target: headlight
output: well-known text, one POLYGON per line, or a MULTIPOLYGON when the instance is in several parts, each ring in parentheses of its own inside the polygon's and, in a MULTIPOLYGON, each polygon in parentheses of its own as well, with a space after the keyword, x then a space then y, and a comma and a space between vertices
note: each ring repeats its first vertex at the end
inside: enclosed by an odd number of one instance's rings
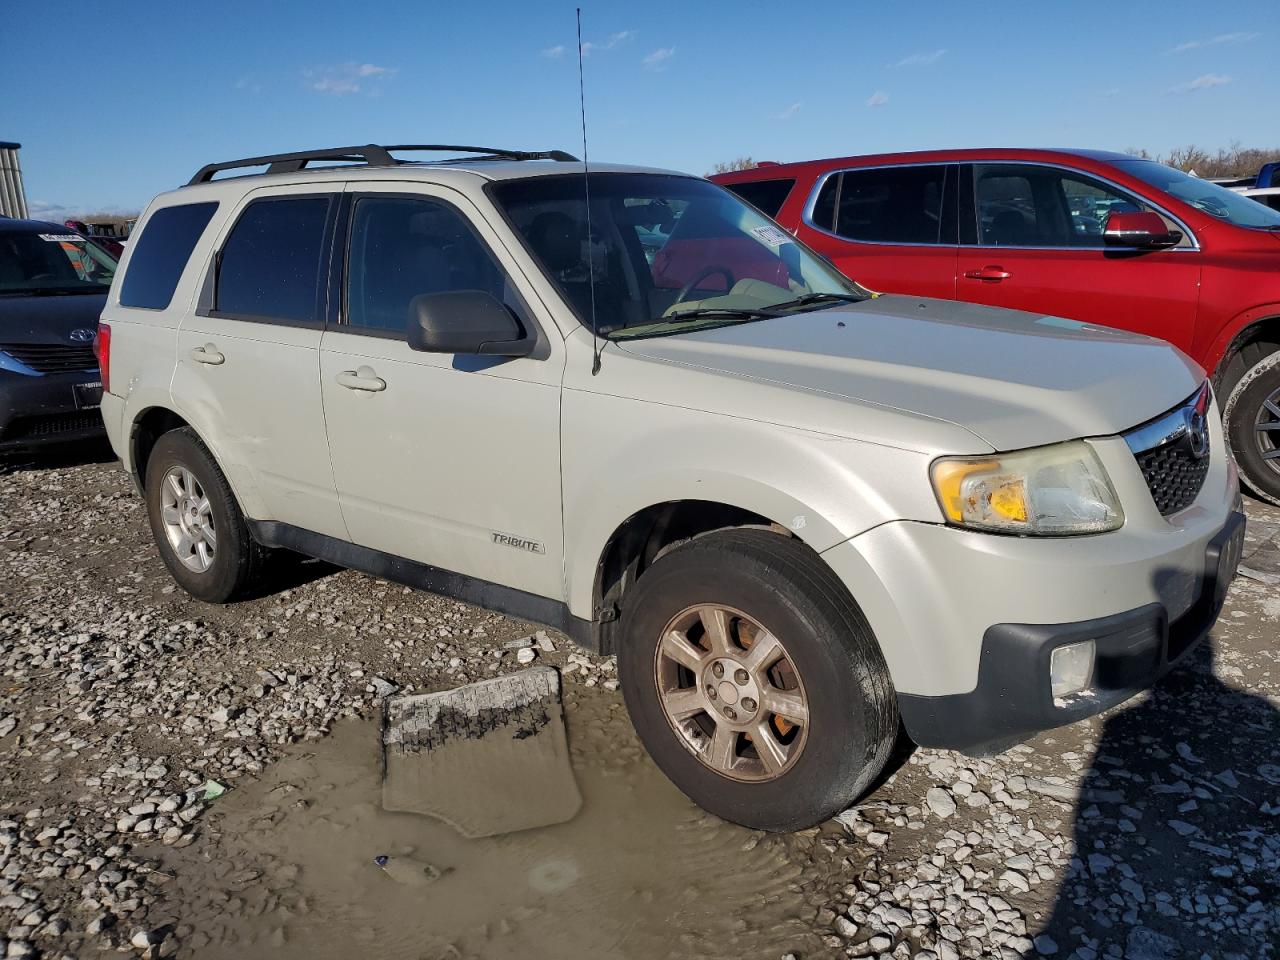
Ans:
POLYGON ((949 523, 981 530, 1024 535, 1063 535, 1096 533, 1115 529, 1123 525, 1123 512, 1105 469, 1090 445, 1080 440, 1045 447, 992 456, 940 458, 931 465, 931 480, 944 515, 949 523))

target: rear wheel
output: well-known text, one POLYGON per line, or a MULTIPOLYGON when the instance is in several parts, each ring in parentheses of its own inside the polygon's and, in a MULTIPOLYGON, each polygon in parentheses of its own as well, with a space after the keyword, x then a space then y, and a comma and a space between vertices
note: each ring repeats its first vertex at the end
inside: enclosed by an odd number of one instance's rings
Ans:
POLYGON ((828 818, 851 804, 884 768, 898 730, 898 709, 884 660, 863 615, 825 564, 800 542, 765 531, 745 530, 709 534, 677 547, 650 566, 626 601, 618 669, 628 709, 639 735, 657 764, 687 796, 715 815, 756 829, 799 830, 828 818))
POLYGON ((1268 344, 1251 344, 1242 350, 1233 363, 1234 382, 1228 392, 1224 412, 1227 440, 1247 484, 1257 495, 1275 504, 1280 504, 1280 350, 1268 344))
POLYGON ((181 429, 162 434, 152 450, 146 468, 145 495, 151 528, 162 558, 174 579, 191 595, 206 602, 224 603, 245 593, 255 579, 267 552, 251 538, 242 514, 226 480, 210 453, 191 429, 181 429))

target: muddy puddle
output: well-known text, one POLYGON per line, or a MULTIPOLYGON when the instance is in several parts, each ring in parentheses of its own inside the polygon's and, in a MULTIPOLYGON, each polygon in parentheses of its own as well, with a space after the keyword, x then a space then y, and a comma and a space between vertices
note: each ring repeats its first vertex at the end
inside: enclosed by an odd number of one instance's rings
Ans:
POLYGON ((196 928, 183 942, 182 955, 204 957, 352 958, 563 960, 567 958, 776 958, 788 951, 811 955, 822 948, 803 919, 808 913, 798 884, 803 860, 791 839, 761 835, 709 817, 684 798, 643 754, 616 693, 571 686, 564 692, 570 755, 584 802, 570 823, 470 841, 439 820, 381 809, 379 726, 373 721, 339 725, 326 740, 307 745, 219 800, 207 817, 203 840, 187 849, 156 851, 175 878, 162 887, 173 921, 196 928), (380 854, 390 858, 385 869, 373 862, 380 854))

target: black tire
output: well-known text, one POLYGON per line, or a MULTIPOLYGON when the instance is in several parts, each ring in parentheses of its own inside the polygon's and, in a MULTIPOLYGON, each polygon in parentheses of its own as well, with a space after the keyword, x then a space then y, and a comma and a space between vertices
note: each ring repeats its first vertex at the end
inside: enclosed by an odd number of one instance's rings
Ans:
POLYGON ((267 556, 267 551, 253 540, 241 511, 225 477, 211 454, 192 429, 184 428, 164 433, 156 443, 146 464, 145 497, 151 529, 162 559, 176 582, 196 599, 212 603, 225 603, 245 594, 254 582, 267 556), (185 566, 169 541, 162 515, 162 485, 167 474, 174 467, 187 468, 194 476, 208 499, 217 545, 209 568, 199 573, 185 566))
POLYGON ((1280 416, 1263 405, 1269 400, 1280 407, 1280 346, 1256 342, 1247 346, 1234 358, 1224 378, 1226 389, 1224 412, 1227 441, 1247 485, 1262 499, 1280 506, 1280 458, 1267 459, 1265 453, 1280 448, 1280 431, 1258 431, 1257 427, 1260 421, 1270 422, 1280 420, 1280 416))
POLYGON ((625 601, 618 658, 621 685, 631 719, 644 745, 659 767, 690 799, 719 817, 752 828, 773 831, 796 831, 826 820, 854 802, 881 773, 891 753, 899 727, 898 705, 885 660, 864 616, 843 585, 817 555, 798 541, 763 530, 733 530, 709 534, 682 544, 659 558, 643 575, 625 601), (674 730, 661 702, 654 662, 661 633, 682 610, 708 602, 734 608, 759 623, 781 640, 805 691, 810 717, 805 743, 794 762, 773 779, 744 782, 722 774, 704 763, 674 730))

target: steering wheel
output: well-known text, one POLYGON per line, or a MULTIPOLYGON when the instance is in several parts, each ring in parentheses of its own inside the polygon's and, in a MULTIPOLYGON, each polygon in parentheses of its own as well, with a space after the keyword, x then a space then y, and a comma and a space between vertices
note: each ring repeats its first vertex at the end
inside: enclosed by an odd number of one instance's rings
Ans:
POLYGON ((730 270, 724 266, 712 265, 702 270, 681 288, 675 301, 678 304, 686 301, 692 291, 697 289, 698 285, 708 278, 715 275, 723 276, 727 282, 726 292, 732 289, 736 281, 730 270))
POLYGON ((54 273, 50 272, 44 272, 29 277, 27 282, 50 281, 57 279, 54 273))

